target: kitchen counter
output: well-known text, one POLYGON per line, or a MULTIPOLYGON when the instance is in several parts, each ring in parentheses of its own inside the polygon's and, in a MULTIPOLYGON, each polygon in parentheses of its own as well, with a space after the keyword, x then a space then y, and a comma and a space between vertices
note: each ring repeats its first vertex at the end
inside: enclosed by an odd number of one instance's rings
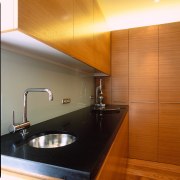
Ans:
POLYGON ((92 112, 92 107, 84 108, 46 121, 32 126, 28 129, 29 133, 25 139, 22 138, 19 132, 12 134, 8 134, 1 137, 1 163, 2 167, 13 168, 23 171, 34 173, 70 180, 94 179, 105 158, 110 147, 119 129, 128 110, 128 106, 123 105, 115 107, 120 107, 120 112, 103 112, 101 116, 98 112, 92 112), (34 148, 28 145, 27 143, 29 139, 38 134, 46 132, 57 132, 68 133, 73 135, 77 137, 77 140, 73 143, 64 147, 43 149, 41 148, 34 148))

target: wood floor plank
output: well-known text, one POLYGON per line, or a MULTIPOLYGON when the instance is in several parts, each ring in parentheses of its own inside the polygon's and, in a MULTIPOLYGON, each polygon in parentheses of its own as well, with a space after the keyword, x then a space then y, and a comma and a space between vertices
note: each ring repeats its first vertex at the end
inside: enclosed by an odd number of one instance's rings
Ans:
POLYGON ((178 166, 170 164, 160 163, 148 161, 133 159, 128 159, 128 164, 126 180, 180 180, 180 166, 178 166))

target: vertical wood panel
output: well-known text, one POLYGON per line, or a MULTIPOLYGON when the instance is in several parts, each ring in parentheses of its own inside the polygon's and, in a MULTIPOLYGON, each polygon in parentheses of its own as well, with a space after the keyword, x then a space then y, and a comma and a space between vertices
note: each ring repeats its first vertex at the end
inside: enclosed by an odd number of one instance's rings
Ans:
POLYGON ((159 162, 163 162, 168 163, 180 165, 180 104, 160 104, 159 113, 159 152, 158 156, 159 162))
POLYGON ((128 104, 128 30, 119 30, 121 31, 116 31, 112 32, 112 36, 111 34, 112 39, 111 44, 112 42, 111 59, 112 57, 111 68, 112 74, 111 72, 112 88, 112 103, 115 104, 128 104))
POLYGON ((156 26, 151 26, 149 27, 137 28, 129 30, 129 101, 132 102, 139 102, 143 101, 146 102, 150 101, 153 102, 157 102, 158 100, 158 27, 156 26))
MULTIPOLYGON (((176 23, 173 23, 156 26, 152 26, 127 30, 129 33, 129 86, 130 124, 130 155, 129 153, 130 158, 134 158, 147 160, 164 162, 178 164, 180 156, 178 150, 180 149, 179 145, 180 119, 178 102, 180 102, 180 63, 179 59, 180 55, 180 22, 176 23), (172 102, 172 106, 164 103, 172 102), (159 108, 159 103, 163 102, 164 104, 160 104, 160 111, 159 108)), ((124 59, 126 58, 126 49, 125 45, 121 45, 122 39, 117 39, 126 31, 122 30, 118 31, 112 32, 112 66, 116 67, 112 70, 112 102, 115 102, 115 98, 120 99, 116 104, 122 104, 121 100, 124 99, 119 92, 118 78, 122 75, 126 66, 118 62, 119 58, 124 59), (117 32, 116 37, 114 42, 113 37, 117 32), (122 49, 120 54, 118 48, 122 49)), ((122 78, 120 84, 127 83, 128 79, 124 83, 122 78)))
POLYGON ((71 54, 72 52, 73 30, 73 0, 54 0, 52 4, 52 0, 19 0, 18 3, 18 24, 19 30, 45 43, 46 44, 66 53, 71 54))
POLYGON ((161 25, 159 27, 159 78, 159 101, 162 102, 180 102, 180 23, 173 23, 169 24, 161 25))
POLYGON ((96 68, 105 72, 108 74, 110 74, 110 67, 111 69, 110 62, 110 32, 108 32, 105 21, 104 17, 98 4, 96 0, 94 0, 94 54, 95 64, 96 68))
POLYGON ((95 64, 94 57, 94 51, 93 46, 94 48, 93 37, 93 0, 74 0, 74 37, 73 50, 73 54, 75 54, 75 57, 81 60, 82 60, 89 65, 92 66, 95 64))
POLYGON ((127 163, 128 155, 128 114, 127 114, 118 132, 105 160, 96 178, 96 180, 109 180, 114 179, 112 180, 117 180, 122 179, 120 180, 125 180, 126 176, 127 163))
POLYGON ((129 157, 131 158, 142 159, 146 160, 157 161, 157 157, 158 139, 157 140, 158 134, 158 104, 156 103, 130 103, 129 106, 129 134, 129 157))

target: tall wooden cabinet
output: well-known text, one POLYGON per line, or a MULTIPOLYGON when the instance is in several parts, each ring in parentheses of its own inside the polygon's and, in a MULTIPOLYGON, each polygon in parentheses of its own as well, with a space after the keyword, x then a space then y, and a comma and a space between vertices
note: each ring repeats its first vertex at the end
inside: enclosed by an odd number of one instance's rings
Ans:
POLYGON ((111 87, 107 86, 111 91, 111 103, 123 104, 125 98, 129 105, 129 157, 132 158, 161 162, 180 165, 180 22, 174 23, 146 27, 136 28, 125 30, 113 31, 112 33, 111 65, 112 76, 108 79, 111 81, 111 87))
POLYGON ((179 165, 180 165, 180 23, 173 23, 171 24, 159 25, 159 104, 159 150, 159 162, 173 163, 179 165))
POLYGON ((111 35, 111 43, 112 41, 111 50, 111 57, 112 61, 111 62, 111 69, 112 93, 112 104, 128 104, 129 97, 128 96, 128 45, 129 47, 128 38, 128 30, 123 30, 121 31, 114 31, 111 35))
POLYGON ((159 108, 159 140, 158 157, 158 161, 172 164, 180 165, 180 103, 176 104, 177 103, 160 103, 159 108))
POLYGON ((129 30, 129 106, 130 116, 129 123, 130 133, 129 140, 130 144, 129 151, 129 156, 132 158, 144 159, 148 160, 157 161, 158 123, 158 26, 151 26, 149 27, 135 28, 129 30))
POLYGON ((129 32, 129 102, 136 102, 157 103, 158 99, 158 26, 149 26, 151 27, 146 27, 130 29, 129 32))

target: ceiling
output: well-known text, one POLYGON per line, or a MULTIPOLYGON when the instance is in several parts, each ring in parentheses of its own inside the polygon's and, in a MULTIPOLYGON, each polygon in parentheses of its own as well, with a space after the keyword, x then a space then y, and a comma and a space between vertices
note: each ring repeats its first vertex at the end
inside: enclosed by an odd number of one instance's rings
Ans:
POLYGON ((99 5, 105 17, 107 23, 110 30, 125 29, 136 27, 146 26, 151 25, 167 23, 180 21, 180 0, 98 0, 99 5))

